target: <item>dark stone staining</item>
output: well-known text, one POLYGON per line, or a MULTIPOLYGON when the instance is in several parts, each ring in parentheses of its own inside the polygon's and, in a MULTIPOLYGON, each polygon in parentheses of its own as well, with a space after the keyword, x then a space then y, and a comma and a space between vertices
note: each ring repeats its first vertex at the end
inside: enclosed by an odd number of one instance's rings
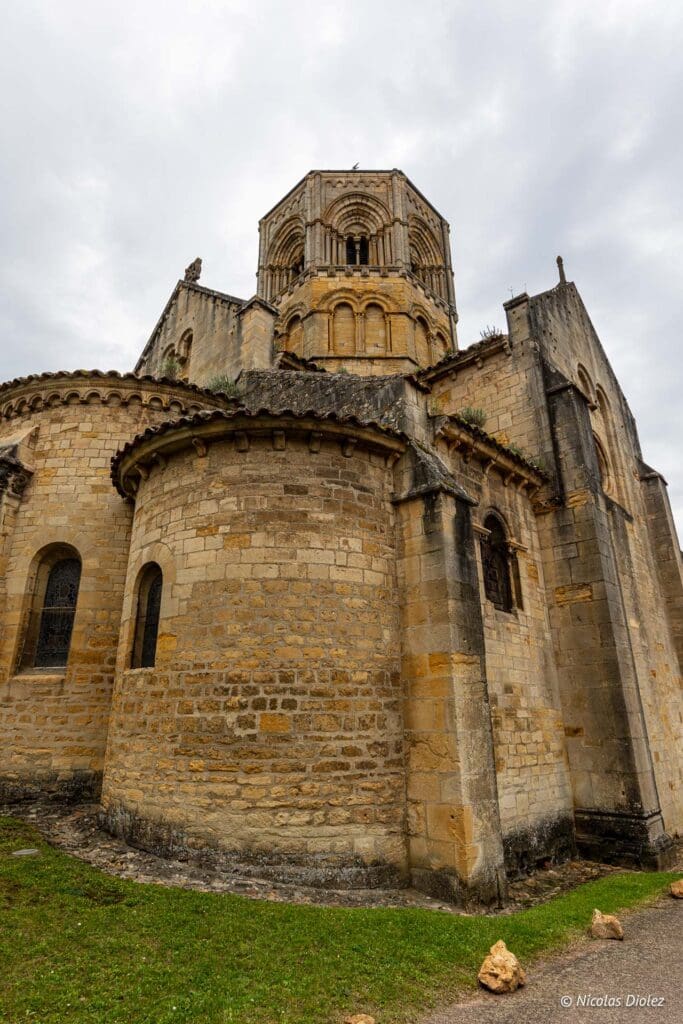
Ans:
POLYGON ((483 907, 496 908, 503 907, 505 900, 499 882, 496 878, 478 881, 475 887, 469 887, 453 872, 414 868, 411 872, 411 881, 414 888, 430 897, 459 906, 465 909, 479 909, 483 907))
POLYGON ((331 855, 317 854, 302 854, 300 858, 275 852, 234 850, 208 845, 206 839, 194 840, 184 831, 166 822, 143 818, 120 804, 101 811, 99 818, 101 827, 131 845, 158 856, 209 867, 214 870, 247 878, 266 878, 278 883, 342 890, 364 888, 368 889, 392 887, 401 888, 408 886, 408 877, 394 866, 383 862, 366 864, 359 858, 342 859, 331 855))
POLYGON ((680 853, 670 835, 662 830, 663 824, 660 812, 656 811, 648 815, 641 813, 614 813, 597 811, 577 810, 575 816, 577 846, 581 855, 593 860, 651 870, 666 870, 675 866, 680 853))
POLYGON ((503 837, 503 843, 506 873, 510 880, 525 876, 537 869, 552 864, 563 863, 576 855, 576 846, 572 816, 563 816, 558 818, 547 819, 524 828, 516 829, 503 837))
POLYGON ((40 799, 72 804, 99 801, 102 784, 102 771, 73 769, 67 777, 63 777, 57 772, 36 773, 29 776, 14 777, 0 776, 0 803, 9 804, 40 799))

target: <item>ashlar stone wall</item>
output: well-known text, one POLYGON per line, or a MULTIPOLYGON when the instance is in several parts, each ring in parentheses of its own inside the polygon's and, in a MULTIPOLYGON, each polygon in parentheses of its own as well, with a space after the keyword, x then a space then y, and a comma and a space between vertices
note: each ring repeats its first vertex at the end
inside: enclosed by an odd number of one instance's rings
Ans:
POLYGON ((402 444, 378 432, 343 428, 328 420, 238 417, 165 433, 125 455, 118 472, 126 487, 136 478, 131 460, 150 460, 138 487, 102 801, 108 827, 152 849, 169 851, 198 847, 315 882, 334 877, 337 885, 405 875, 403 734, 400 690, 399 629, 391 471, 386 461, 402 444), (160 629, 155 668, 130 669, 136 584, 142 566, 155 560, 164 572, 160 629), (162 442, 181 450, 165 453, 162 442), (151 446, 160 457, 153 466, 151 446))
POLYGON ((0 599, 0 793, 6 798, 56 790, 71 796, 97 793, 101 778, 128 555, 132 510, 111 487, 110 460, 117 448, 137 432, 156 422, 218 401, 194 388, 174 388, 129 376, 79 372, 75 374, 50 374, 11 383, 0 388, 0 445, 20 436, 25 439, 20 449, 30 469, 28 482, 20 495, 3 494, 1 508, 3 584, 0 599), (55 545, 70 545, 83 562, 69 659, 64 669, 36 669, 21 663, 40 555, 55 545))
POLYGON ((135 368, 135 372, 141 374, 153 374, 158 377, 169 376, 169 365, 174 364, 176 377, 206 387, 216 376, 227 376, 234 380, 242 367, 240 356, 240 329, 238 311, 243 304, 243 300, 204 287, 194 282, 180 281, 174 290, 135 368))
POLYGON ((645 834, 650 845, 659 845, 664 829, 670 836, 681 833, 683 818, 683 708, 676 640, 676 615, 680 600, 680 552, 664 494, 659 490, 653 509, 651 471, 643 464, 634 420, 574 285, 565 285, 530 300, 529 316, 547 372, 565 509, 545 516, 550 613, 557 634, 558 662, 566 693, 568 741, 573 765, 577 806, 586 809, 585 828, 591 821, 602 836, 603 848, 612 844, 622 814, 645 834), (658 566, 663 548, 667 551, 664 579, 658 566))
POLYGON ((483 621, 488 689, 491 707, 497 785, 507 871, 512 874, 530 869, 547 859, 564 859, 574 851, 573 807, 560 698, 545 591, 543 560, 530 494, 510 483, 506 486, 504 476, 494 470, 482 472, 481 464, 466 463, 456 455, 461 478, 479 499, 473 515, 483 621), (485 518, 493 511, 504 522, 510 549, 512 610, 500 610, 485 594, 481 543, 485 518))

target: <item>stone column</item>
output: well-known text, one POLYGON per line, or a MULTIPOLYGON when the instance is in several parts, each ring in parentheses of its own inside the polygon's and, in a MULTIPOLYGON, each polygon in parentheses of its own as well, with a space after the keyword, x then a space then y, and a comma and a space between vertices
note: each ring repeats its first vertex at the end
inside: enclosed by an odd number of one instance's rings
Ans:
POLYGON ((399 580, 402 590, 402 657, 406 727, 409 852, 412 882, 419 889, 462 904, 497 903, 505 896, 505 880, 492 735, 485 668, 483 627, 469 503, 442 490, 424 491, 418 488, 397 499, 400 537, 399 580))
POLYGON ((33 471, 17 457, 18 444, 11 454, 0 455, 0 681, 4 681, 12 674, 14 667, 14 652, 10 650, 5 642, 7 630, 15 629, 18 624, 18 611, 14 612, 11 618, 7 605, 7 593, 6 578, 14 530, 23 494, 33 471))

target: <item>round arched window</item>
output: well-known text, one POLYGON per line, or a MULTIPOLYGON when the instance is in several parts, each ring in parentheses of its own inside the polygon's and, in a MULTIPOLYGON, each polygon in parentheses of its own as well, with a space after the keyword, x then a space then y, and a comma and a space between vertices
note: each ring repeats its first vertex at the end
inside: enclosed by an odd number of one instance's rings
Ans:
POLYGON ((487 516, 483 524, 487 533, 481 542, 482 562, 484 585, 486 598, 492 602, 496 608, 508 612, 512 610, 512 590, 507 539, 504 526, 499 518, 492 514, 487 516))

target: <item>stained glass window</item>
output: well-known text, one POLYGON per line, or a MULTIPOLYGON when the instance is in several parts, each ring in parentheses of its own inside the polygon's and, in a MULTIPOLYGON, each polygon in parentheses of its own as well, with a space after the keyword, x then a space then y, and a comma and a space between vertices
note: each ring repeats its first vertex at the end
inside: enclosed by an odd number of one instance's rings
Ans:
POLYGON ((488 533, 481 543, 482 561, 485 595, 499 610, 512 611, 512 592, 507 539, 503 525, 496 516, 491 515, 486 518, 484 526, 488 533))
POLYGON ((35 667, 61 667, 67 664, 78 594, 81 570, 80 560, 73 558, 64 558, 54 564, 49 573, 41 615, 34 663, 35 667))

